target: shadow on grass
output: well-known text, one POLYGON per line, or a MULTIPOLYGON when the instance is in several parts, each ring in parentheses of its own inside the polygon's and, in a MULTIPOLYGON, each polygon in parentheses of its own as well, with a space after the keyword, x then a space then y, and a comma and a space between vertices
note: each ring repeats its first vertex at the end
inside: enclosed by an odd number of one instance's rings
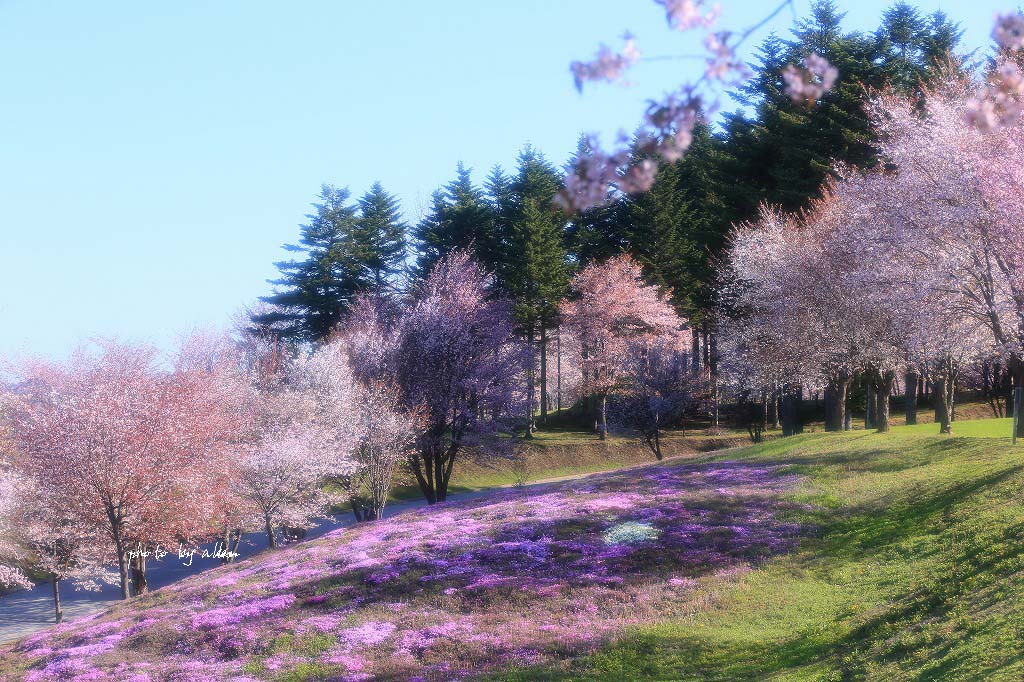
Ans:
MULTIPOLYGON (((538 667, 503 671, 489 680, 765 680, 788 671, 802 679, 844 680, 889 679, 893 669, 900 671, 899 679, 927 680, 1022 679, 1018 667, 1024 663, 1024 611, 1019 603, 1024 581, 1024 523, 999 516, 998 506, 1014 500, 1024 465, 993 452, 992 447, 956 438, 914 443, 907 452, 860 442, 853 447, 823 454, 778 453, 757 458, 759 463, 784 467, 784 471, 838 477, 852 472, 870 476, 896 474, 932 464, 964 466, 959 476, 946 469, 933 478, 911 475, 902 487, 890 487, 858 505, 802 512, 803 521, 816 525, 820 533, 785 560, 788 575, 813 575, 827 583, 844 574, 844 567, 899 565, 902 574, 887 588, 885 604, 863 613, 842 612, 825 616, 825 621, 767 638, 755 628, 737 637, 731 628, 706 635, 692 627, 663 624, 635 632, 581 659, 538 667)), ((868 577, 860 589, 881 589, 884 580, 877 575, 868 577)))

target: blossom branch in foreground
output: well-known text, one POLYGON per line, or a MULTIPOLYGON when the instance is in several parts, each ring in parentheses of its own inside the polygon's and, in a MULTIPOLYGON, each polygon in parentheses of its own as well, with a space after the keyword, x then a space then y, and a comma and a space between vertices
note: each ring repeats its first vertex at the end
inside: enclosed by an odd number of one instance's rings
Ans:
MULTIPOLYGON (((622 139, 615 151, 603 151, 592 136, 588 141, 589 153, 579 157, 568 172, 558 201, 566 211, 583 211, 608 202, 610 187, 627 194, 644 192, 652 186, 658 165, 649 157, 658 155, 670 163, 680 159, 691 143, 693 127, 701 115, 711 114, 717 107, 718 96, 717 87, 734 84, 749 77, 749 71, 736 50, 755 32, 787 7, 792 7, 792 0, 784 0, 762 20, 738 33, 726 30, 711 32, 704 37, 705 69, 701 77, 661 99, 650 103, 637 133, 636 150, 631 149, 622 139)), ((628 37, 626 49, 618 55, 603 45, 596 59, 589 62, 572 62, 571 69, 577 90, 587 81, 615 81, 638 60, 638 52, 632 39, 628 37)), ((816 54, 805 58, 805 68, 789 67, 784 75, 794 97, 814 102, 833 86, 838 74, 828 61, 816 54)), ((655 0, 664 7, 669 27, 678 30, 709 29, 718 17, 717 7, 706 10, 703 0, 655 0)))

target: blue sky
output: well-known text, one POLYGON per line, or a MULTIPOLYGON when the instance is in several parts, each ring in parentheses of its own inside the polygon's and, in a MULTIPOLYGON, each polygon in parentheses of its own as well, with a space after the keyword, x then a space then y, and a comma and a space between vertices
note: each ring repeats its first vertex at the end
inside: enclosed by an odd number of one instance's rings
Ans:
MULTIPOLYGON (((329 0, 282 3, 251 0, 80 3, 39 0, 0 0, 0 125, 0 155, 0 354, 63 355, 82 338, 111 335, 161 344, 194 327, 224 325, 234 311, 270 290, 266 282, 323 182, 349 187, 358 196, 377 180, 401 198, 408 221, 417 221, 435 188, 451 178, 460 159, 481 178, 495 162, 510 166, 523 143, 533 143, 560 165, 582 131, 601 131, 606 139, 636 123, 645 101, 694 76, 701 66, 688 60, 644 62, 630 74, 631 87, 597 86, 577 95, 567 70, 571 59, 589 57, 601 40, 616 45, 623 30, 632 30, 646 56, 695 52, 697 41, 665 29, 662 11, 650 0, 455 0, 376 2, 329 0)), ((986 46, 994 14, 1013 5, 985 0, 967 4, 931 0, 915 3, 925 12, 943 8, 966 29, 965 47, 986 46)), ((723 0, 723 26, 741 28, 764 16, 774 3, 752 0, 723 0)), ((850 28, 873 29, 888 1, 842 1, 850 28)), ((793 17, 787 10, 764 31, 788 32, 793 17)), ((796 0, 797 14, 804 14, 809 2, 796 0)))

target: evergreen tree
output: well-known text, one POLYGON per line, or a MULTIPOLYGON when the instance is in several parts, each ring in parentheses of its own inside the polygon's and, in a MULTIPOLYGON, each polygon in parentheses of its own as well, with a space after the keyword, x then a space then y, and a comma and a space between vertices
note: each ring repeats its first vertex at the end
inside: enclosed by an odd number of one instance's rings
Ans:
POLYGON ((257 326, 275 329, 280 336, 297 341, 324 342, 336 326, 359 290, 362 276, 351 248, 351 236, 357 222, 357 209, 349 203, 350 191, 324 184, 319 195, 320 202, 312 204, 317 212, 307 215, 309 223, 302 225, 300 243, 284 245, 285 250, 305 255, 304 259, 275 262, 282 276, 269 282, 275 286, 275 293, 260 299, 272 306, 270 311, 254 315, 253 321, 257 326))
POLYGON ((622 207, 623 229, 628 240, 629 250, 642 267, 645 281, 658 286, 663 290, 672 289, 672 304, 680 311, 691 309, 690 294, 693 288, 694 245, 688 228, 692 227, 690 206, 680 181, 680 164, 662 162, 655 183, 648 192, 625 198, 622 207))
POLYGON ((735 95, 739 102, 756 110, 752 117, 735 114, 725 120, 726 151, 732 160, 726 162, 739 190, 733 194, 732 218, 751 219, 759 203, 766 202, 794 211, 804 207, 810 199, 817 196, 834 162, 839 161, 861 168, 869 168, 877 162, 873 128, 864 108, 866 93, 890 85, 910 93, 945 67, 962 33, 939 12, 924 20, 914 8, 898 2, 883 15, 881 28, 873 35, 844 32, 841 25, 844 16, 832 0, 818 0, 812 4, 809 17, 797 23, 792 40, 785 41, 771 35, 761 46, 754 67, 755 77, 735 95), (834 88, 813 108, 794 102, 785 94, 780 70, 812 52, 822 55, 838 69, 840 76, 834 88))
POLYGON ((433 193, 430 213, 413 229, 418 253, 416 272, 419 277, 426 277, 436 262, 455 249, 470 249, 485 268, 493 269, 497 260, 497 248, 492 210, 483 193, 472 181, 471 171, 460 162, 457 168, 457 177, 442 189, 433 193))
MULTIPOLYGON (((547 408, 547 370, 548 332, 557 325, 558 305, 567 292, 569 280, 568 258, 564 238, 565 217, 554 203, 554 197, 561 188, 561 175, 537 150, 527 146, 519 153, 517 175, 510 181, 499 168, 492 172, 488 185, 491 192, 491 204, 495 212, 500 256, 495 269, 499 285, 512 299, 518 325, 532 352, 539 339, 540 361, 541 419, 546 422, 547 408)), ((530 407, 528 434, 532 428, 534 393, 534 366, 531 361, 527 387, 530 407)))
POLYGON ((395 279, 402 271, 405 258, 406 225, 402 220, 399 202, 395 197, 384 190, 380 182, 376 182, 359 201, 360 215, 353 228, 351 248, 356 265, 361 270, 359 277, 361 286, 380 294, 393 290, 396 285, 395 279))
MULTIPOLYGON (((571 264, 577 269, 581 269, 593 261, 602 262, 613 256, 623 253, 628 247, 628 239, 623 230, 625 220, 622 215, 622 202, 610 201, 606 204, 597 206, 571 216, 565 230, 565 240, 571 264)), ((581 135, 575 152, 566 163, 564 170, 570 173, 578 158, 589 153, 591 149, 586 136, 581 135)))

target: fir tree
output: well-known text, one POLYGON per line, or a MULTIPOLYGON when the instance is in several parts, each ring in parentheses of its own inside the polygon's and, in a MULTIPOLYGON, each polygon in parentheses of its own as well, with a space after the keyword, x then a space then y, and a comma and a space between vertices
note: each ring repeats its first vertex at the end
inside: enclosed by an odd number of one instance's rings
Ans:
POLYGON ((360 285, 380 295, 396 289, 396 278, 402 271, 405 258, 406 225, 402 220, 400 207, 397 199, 385 191, 377 181, 359 201, 360 215, 353 228, 351 248, 356 265, 360 270, 360 285))
POLYGON ((427 276, 436 262, 455 249, 470 249, 485 268, 494 269, 497 249, 492 210, 483 193, 472 181, 471 171, 460 162, 457 168, 457 177, 442 189, 432 193, 430 213, 413 229, 418 254, 415 273, 420 277, 427 276))
POLYGON ((269 282, 275 286, 275 293, 260 299, 272 306, 272 311, 254 315, 253 321, 256 326, 273 329, 282 337, 298 341, 324 342, 336 326, 359 290, 362 276, 351 248, 351 236, 357 222, 357 209, 349 203, 350 191, 324 184, 317 203, 313 203, 316 213, 306 215, 310 222, 301 226, 300 243, 284 245, 285 250, 304 255, 304 259, 274 263, 281 273, 279 278, 269 282))

